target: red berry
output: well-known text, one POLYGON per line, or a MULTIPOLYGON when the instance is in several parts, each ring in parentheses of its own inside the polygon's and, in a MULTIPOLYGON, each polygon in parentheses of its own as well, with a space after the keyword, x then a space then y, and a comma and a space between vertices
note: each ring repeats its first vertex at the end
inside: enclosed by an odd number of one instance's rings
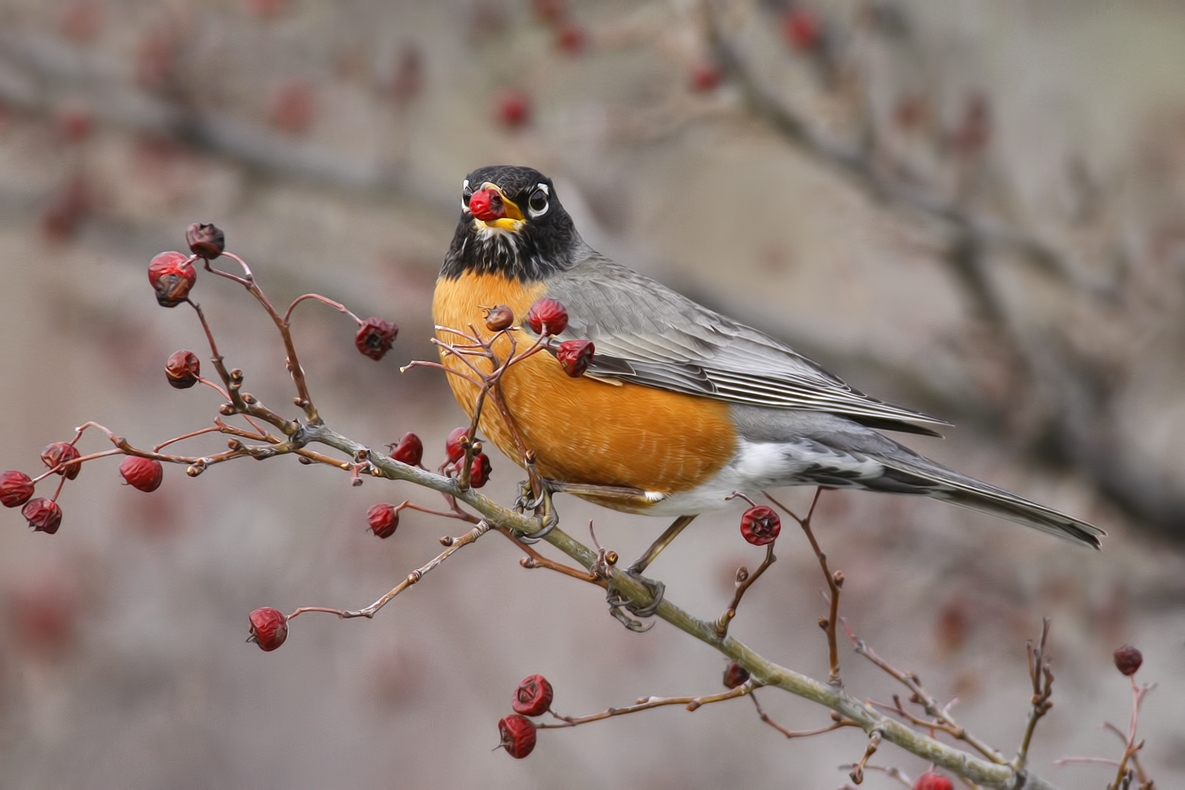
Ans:
POLYGON ((689 78, 690 86, 692 91, 702 93, 709 92, 716 89, 720 83, 721 75, 719 67, 713 60, 700 60, 692 66, 689 78))
POLYGON ((196 384, 200 376, 200 361, 194 352, 187 350, 179 350, 170 355, 166 364, 166 375, 168 383, 173 387, 179 389, 187 389, 196 384))
POLYGON ((490 461, 487 455, 483 453, 478 453, 474 455, 470 468, 470 486, 473 488, 482 488, 488 481, 492 470, 490 461))
POLYGON ((395 506, 385 503, 381 503, 372 506, 367 513, 367 519, 374 534, 380 538, 385 539, 394 534, 399 522, 399 513, 395 506))
POLYGON ((206 260, 212 260, 218 258, 223 252, 225 248, 225 235, 222 230, 212 224, 192 223, 186 231, 186 240, 191 252, 195 255, 206 260))
POLYGON ((500 193, 492 189, 481 189, 471 195, 468 204, 469 210, 474 217, 487 222, 506 217, 504 201, 500 193))
POLYGON ((1113 655, 1115 665, 1120 672, 1126 676, 1131 676, 1136 673, 1142 664, 1143 658, 1141 652, 1132 645, 1125 645, 1115 651, 1113 655))
POLYGON ((465 450, 462 444, 462 438, 468 435, 468 427, 459 427, 452 430, 449 434, 446 440, 446 452, 449 463, 455 463, 464 456, 465 450))
POLYGON ((536 727, 532 721, 521 714, 513 714, 499 720, 500 744, 513 758, 520 759, 527 757, 535 747, 536 741, 536 727))
POLYGON ((10 508, 24 505, 32 497, 35 487, 30 476, 17 470, 9 470, 0 474, 0 504, 10 508))
POLYGON ((577 55, 584 50, 588 42, 588 35, 585 29, 574 23, 565 23, 556 31, 555 40, 555 45, 558 50, 570 55, 577 55))
POLYGON ((59 505, 54 501, 43 498, 35 498, 27 502, 22 509, 22 516, 26 519, 33 530, 54 534, 59 528, 62 518, 62 511, 59 505))
MULTIPOLYGON (((48 468, 52 469, 80 457, 80 453, 72 444, 64 442, 54 442, 44 448, 40 457, 48 468)), ((57 469, 57 473, 63 475, 68 479, 76 479, 81 468, 81 464, 72 464, 63 468, 57 469)))
POLYGON ((121 464, 119 471, 127 483, 138 490, 146 492, 153 492, 160 486, 163 479, 163 467, 159 461, 139 456, 128 455, 121 464))
POLYGON ((586 371, 593 358, 595 351, 595 345, 589 340, 568 340, 561 343, 557 351, 557 359, 565 373, 569 376, 574 378, 582 376, 586 371))
POLYGON ((186 255, 179 252, 161 252, 150 261, 148 272, 149 280, 155 291, 158 303, 165 307, 174 307, 185 301, 196 280, 197 273, 186 255))
POLYGON ((546 334, 555 335, 562 334, 568 325, 568 313, 563 304, 554 298, 544 298, 535 302, 528 311, 527 321, 532 330, 537 334, 543 335, 546 326, 546 334))
POLYGON ((514 324, 514 315, 512 310, 506 305, 499 305, 490 309, 486 316, 486 325, 488 330, 496 332, 508 328, 514 324))
POLYGON ((553 699, 553 689, 550 683, 541 675, 536 674, 523 679, 516 689, 512 706, 514 712, 528 716, 537 716, 541 715, 549 710, 553 699))
POLYGON ((750 677, 750 672, 735 662, 730 662, 723 675, 723 683, 728 689, 733 689, 747 682, 750 677))
POLYGON ((270 607, 264 607, 252 611, 249 616, 250 626, 250 634, 248 642, 255 642, 265 652, 273 651, 283 644, 288 634, 287 619, 280 611, 270 607))
POLYGON ((533 4, 533 8, 535 16, 539 21, 545 24, 554 24, 563 19, 566 14, 566 9, 563 0, 534 0, 533 4))
POLYGON ((409 432, 403 436, 399 442, 391 452, 391 458, 411 466, 418 466, 421 462, 423 454, 423 443, 415 433, 409 432))
POLYGON ((741 532, 746 541, 753 545, 762 546, 770 544, 776 540, 780 532, 780 517, 771 507, 759 505, 748 508, 742 516, 741 525, 741 532))
POLYGON ((914 784, 912 790, 953 790, 953 784, 951 780, 946 777, 936 773, 928 771, 917 779, 914 784))
POLYGON ((530 119, 531 111, 531 99, 527 93, 519 89, 511 89, 500 94, 496 101, 495 110, 495 118, 498 123, 508 128, 518 128, 525 125, 530 119))
POLYGON ((291 134, 300 134, 308 130, 314 121, 318 111, 317 100, 314 89, 307 82, 296 80, 281 86, 276 92, 271 102, 270 117, 272 124, 282 131, 291 134))
POLYGON ((355 343, 360 352, 374 360, 378 361, 390 350, 398 332, 398 327, 394 324, 372 316, 362 323, 356 334, 355 343))
POLYGON ((817 49, 822 41, 822 30, 820 22, 814 13, 801 9, 793 8, 785 13, 782 24, 783 34, 788 43, 796 49, 803 52, 811 52, 817 49))

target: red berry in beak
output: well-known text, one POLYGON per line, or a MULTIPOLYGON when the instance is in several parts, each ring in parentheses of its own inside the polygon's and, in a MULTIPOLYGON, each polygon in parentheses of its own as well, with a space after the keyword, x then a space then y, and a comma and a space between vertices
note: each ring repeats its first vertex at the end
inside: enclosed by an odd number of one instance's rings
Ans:
POLYGON ((492 189, 482 189, 477 191, 470 197, 469 208, 474 217, 480 220, 489 222, 506 216, 503 198, 498 192, 492 189))

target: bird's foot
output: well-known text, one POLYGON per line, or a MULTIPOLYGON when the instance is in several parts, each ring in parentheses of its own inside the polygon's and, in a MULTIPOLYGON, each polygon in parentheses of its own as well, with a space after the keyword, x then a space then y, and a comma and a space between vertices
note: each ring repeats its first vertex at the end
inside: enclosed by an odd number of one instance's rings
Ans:
POLYGON ((640 572, 632 567, 623 571, 644 587, 650 595, 651 599, 650 603, 643 605, 638 604, 623 595, 615 588, 612 577, 610 577, 607 597, 611 614, 631 630, 641 632, 649 629, 653 624, 644 625, 627 617, 622 610, 623 608, 639 618, 650 618, 656 614, 665 594, 665 583, 642 576, 640 572))
POLYGON ((519 482, 519 491, 513 508, 518 512, 523 513, 530 511, 539 517, 542 525, 536 532, 519 535, 519 539, 525 543, 529 544, 538 542, 554 529, 560 520, 552 502, 550 489, 546 482, 541 485, 542 490, 537 496, 534 487, 529 480, 519 482))

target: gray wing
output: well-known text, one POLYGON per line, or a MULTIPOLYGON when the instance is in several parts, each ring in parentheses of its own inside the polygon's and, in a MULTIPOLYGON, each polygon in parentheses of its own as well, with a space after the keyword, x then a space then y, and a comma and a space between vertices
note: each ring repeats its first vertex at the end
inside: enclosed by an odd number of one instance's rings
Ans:
POLYGON ((563 302, 571 320, 561 339, 585 338, 593 341, 597 350, 587 374, 601 379, 622 381, 737 403, 774 408, 814 410, 842 415, 870 427, 936 436, 941 434, 929 426, 950 424, 930 416, 868 397, 777 340, 710 310, 652 280, 597 254, 548 280, 548 295, 563 302))

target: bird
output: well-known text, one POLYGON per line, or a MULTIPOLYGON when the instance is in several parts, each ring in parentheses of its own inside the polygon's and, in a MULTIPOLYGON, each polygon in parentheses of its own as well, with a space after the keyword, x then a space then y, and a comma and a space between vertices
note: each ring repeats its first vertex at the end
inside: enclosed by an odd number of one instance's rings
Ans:
POLYGON ((496 362, 455 352, 463 332, 489 344, 498 360, 539 340, 524 318, 539 299, 555 299, 567 310, 568 324, 546 348, 506 369, 498 384, 507 417, 486 404, 477 427, 506 455, 522 465, 524 446, 533 452, 538 473, 556 487, 615 510, 675 518, 669 529, 630 570, 639 574, 696 515, 725 508, 737 491, 751 498, 784 486, 843 488, 923 496, 997 516, 1097 550, 1104 531, 1088 523, 953 470, 888 437, 887 432, 941 437, 944 420, 867 396, 779 340, 713 310, 595 251, 581 238, 551 179, 531 167, 496 165, 472 170, 462 183, 460 216, 436 284, 432 308, 442 359, 455 398, 472 419, 481 392, 469 365, 478 364, 488 373, 496 362), (590 340, 594 352, 583 376, 568 376, 555 356, 555 342, 590 340), (481 318, 494 306, 508 306, 519 324, 510 332, 487 328, 481 318))

